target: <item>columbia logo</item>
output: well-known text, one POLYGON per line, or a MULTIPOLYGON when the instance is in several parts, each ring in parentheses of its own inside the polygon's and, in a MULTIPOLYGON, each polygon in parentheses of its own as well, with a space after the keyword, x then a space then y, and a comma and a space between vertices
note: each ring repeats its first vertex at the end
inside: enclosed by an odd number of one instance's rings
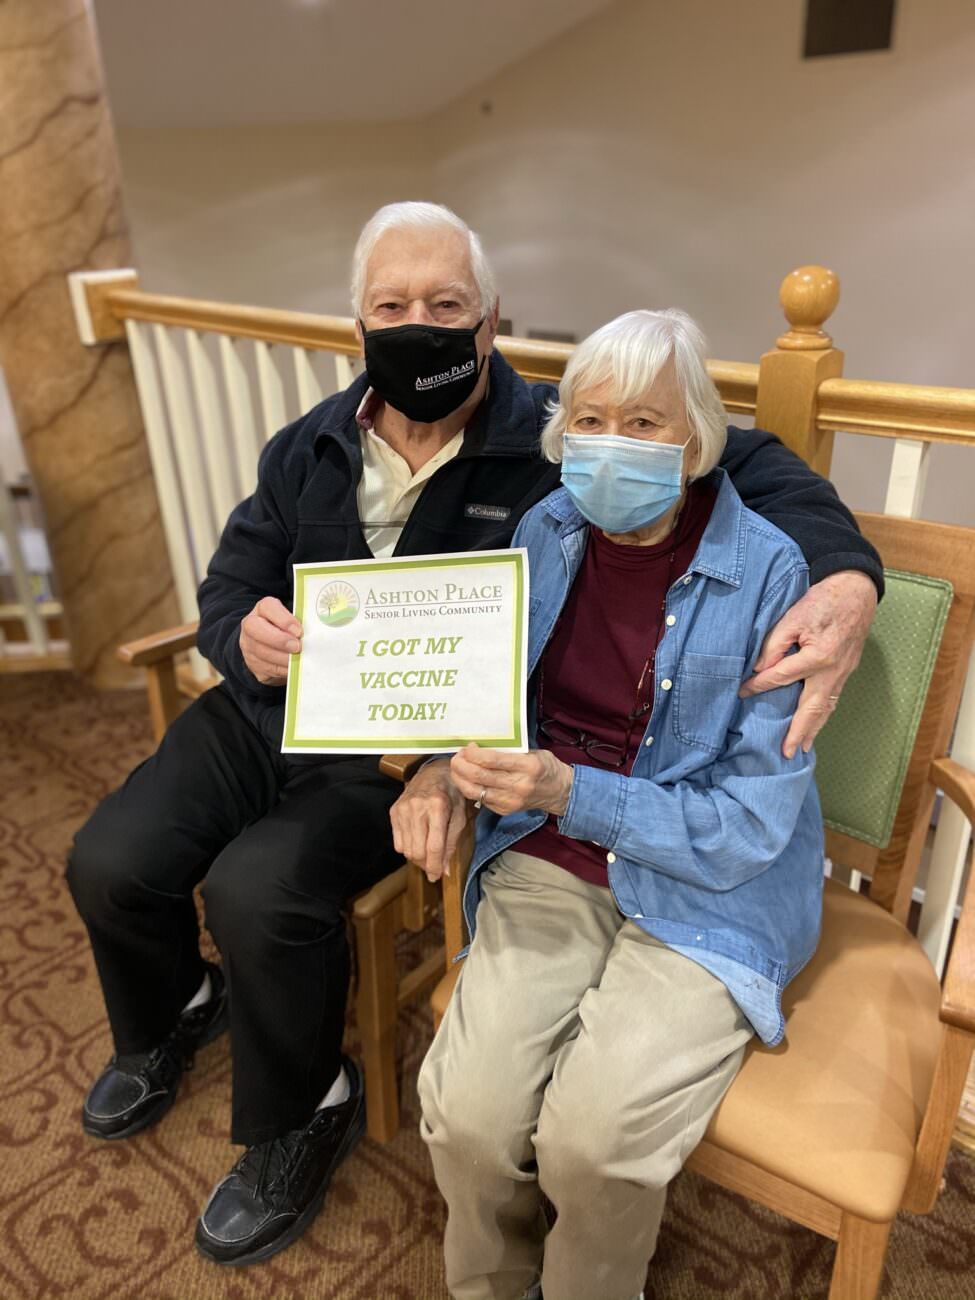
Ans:
POLYGON ((470 518, 503 521, 508 519, 511 512, 510 508, 501 506, 469 503, 465 505, 465 517, 470 518))

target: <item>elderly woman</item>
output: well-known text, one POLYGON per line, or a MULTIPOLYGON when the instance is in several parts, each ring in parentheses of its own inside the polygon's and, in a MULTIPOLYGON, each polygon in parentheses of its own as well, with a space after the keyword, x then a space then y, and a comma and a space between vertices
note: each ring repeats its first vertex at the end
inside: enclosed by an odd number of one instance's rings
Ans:
POLYGON ((739 1067, 753 1032, 770 1045, 783 1038, 782 989, 814 953, 819 931, 823 847, 812 755, 781 753, 799 686, 742 699, 739 693, 768 631, 807 588, 807 566, 794 541, 745 507, 717 463, 724 442, 725 416, 705 369, 703 335, 684 313, 637 311, 610 322, 581 344, 569 361, 543 441, 545 454, 562 464, 563 486, 527 514, 514 537, 530 558, 531 752, 511 754, 469 747, 422 769, 392 812, 397 847, 437 877, 471 798, 482 808, 464 906, 472 943, 451 1003, 419 1077, 424 1135, 449 1212, 445 1245, 448 1286, 456 1300, 544 1295, 546 1300, 630 1300, 640 1292, 657 1237, 667 1185, 699 1140, 739 1067), (542 1192, 556 1211, 547 1231, 542 1192))

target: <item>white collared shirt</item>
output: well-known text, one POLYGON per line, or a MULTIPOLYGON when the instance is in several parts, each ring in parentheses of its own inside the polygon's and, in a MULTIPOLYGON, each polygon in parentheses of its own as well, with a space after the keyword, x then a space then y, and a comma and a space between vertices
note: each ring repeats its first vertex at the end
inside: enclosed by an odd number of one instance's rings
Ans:
POLYGON ((405 524, 426 482, 440 467, 458 454, 463 443, 464 430, 460 431, 413 475, 406 460, 374 432, 372 417, 376 406, 374 392, 369 389, 356 414, 362 451, 363 471, 357 489, 358 513, 365 539, 374 556, 384 558, 392 554, 405 524))

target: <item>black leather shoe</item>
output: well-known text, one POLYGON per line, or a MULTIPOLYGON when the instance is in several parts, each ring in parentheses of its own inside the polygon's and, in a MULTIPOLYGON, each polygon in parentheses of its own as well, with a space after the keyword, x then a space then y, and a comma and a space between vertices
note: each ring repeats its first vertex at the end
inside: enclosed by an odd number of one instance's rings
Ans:
POLYGON ((88 1135, 108 1139, 129 1137, 157 1122, 175 1102, 183 1071, 191 1068, 196 1050, 214 1039, 226 1029, 228 1021, 226 985, 221 969, 212 963, 206 963, 211 982, 211 997, 207 1002, 181 1014, 175 1028, 160 1045, 148 1052, 115 1056, 90 1089, 83 1106, 82 1125, 88 1135))
POLYGON ((365 1128, 363 1083, 359 1069, 349 1058, 341 1058, 350 1084, 350 1096, 344 1103, 317 1111, 306 1127, 248 1149, 228 1175, 215 1188, 196 1226, 196 1246, 203 1255, 219 1264, 242 1265, 267 1259, 287 1247, 306 1230, 322 1207, 332 1175, 361 1137, 365 1128))

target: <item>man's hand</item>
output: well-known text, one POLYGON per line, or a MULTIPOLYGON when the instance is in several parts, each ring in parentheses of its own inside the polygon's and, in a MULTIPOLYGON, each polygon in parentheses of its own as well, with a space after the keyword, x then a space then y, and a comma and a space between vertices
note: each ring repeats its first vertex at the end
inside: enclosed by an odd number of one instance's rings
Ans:
POLYGON ((241 650, 246 667, 262 684, 275 686, 286 684, 289 655, 300 653, 301 647, 302 625, 277 597, 263 597, 241 622, 239 640, 241 650))
POLYGON ((522 754, 480 748, 474 744, 470 744, 451 758, 451 771, 456 784, 465 796, 502 815, 527 809, 539 809, 554 815, 563 815, 568 804, 575 770, 546 750, 535 750, 522 754))
POLYGON ((836 706, 846 680, 858 664, 877 605, 877 593, 873 582, 862 571, 840 571, 813 585, 768 634, 751 678, 740 689, 744 698, 800 680, 806 681, 782 749, 786 757, 791 759, 800 745, 805 753, 811 749, 814 739, 836 706), (788 656, 789 648, 797 644, 800 650, 788 656))
POLYGON ((422 868, 431 882, 438 880, 445 872, 449 875, 449 864, 467 819, 466 800, 451 779, 450 760, 440 759, 427 764, 416 773, 390 811, 394 846, 399 853, 422 868))

